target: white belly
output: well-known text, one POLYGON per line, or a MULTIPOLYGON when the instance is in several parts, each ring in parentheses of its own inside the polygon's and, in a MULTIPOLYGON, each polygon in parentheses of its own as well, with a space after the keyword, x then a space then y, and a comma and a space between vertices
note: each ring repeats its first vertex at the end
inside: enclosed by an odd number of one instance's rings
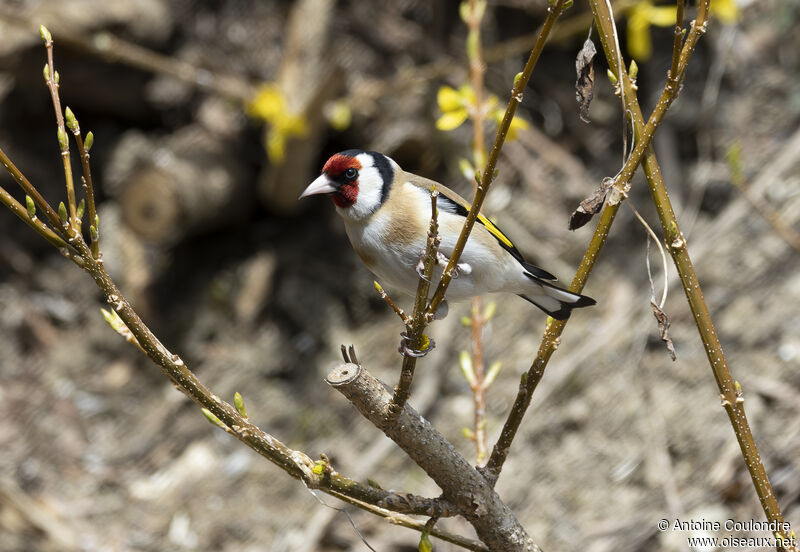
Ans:
MULTIPOLYGON (((415 296, 419 279, 416 269, 425 251, 425 238, 411 243, 396 243, 389 245, 379 237, 384 235, 384 222, 377 213, 366 226, 345 219, 345 228, 352 245, 368 268, 376 275, 380 284, 410 296, 415 296)), ((451 280, 446 296, 449 301, 460 301, 489 292, 508 291, 519 293, 517 281, 523 276, 522 268, 512 256, 504 253, 499 257, 472 237, 468 241, 459 263, 468 265, 471 271, 461 270, 457 278, 451 280), (508 275, 514 274, 510 282, 508 275)), ((449 257, 454 248, 458 236, 443 236, 439 251, 449 257)), ((436 266, 432 280, 432 290, 438 285, 444 267, 436 266)), ((486 231, 476 225, 474 231, 486 231)))

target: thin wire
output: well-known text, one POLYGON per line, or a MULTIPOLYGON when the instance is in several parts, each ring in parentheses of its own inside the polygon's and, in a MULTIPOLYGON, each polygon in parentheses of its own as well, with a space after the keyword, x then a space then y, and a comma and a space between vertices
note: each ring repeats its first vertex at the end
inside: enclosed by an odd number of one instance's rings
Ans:
POLYGON ((655 287, 651 270, 649 252, 651 238, 656 244, 662 257, 664 281, 662 296, 660 303, 658 307, 663 310, 668 293, 668 264, 665 252, 658 238, 652 229, 643 218, 629 199, 627 202, 634 214, 647 231, 648 235, 646 254, 646 266, 651 289, 651 298, 655 304, 655 287))
POLYGON ((355 532, 368 549, 373 552, 377 552, 368 542, 359 530, 350 514, 346 509, 330 505, 323 500, 311 489, 306 485, 305 485, 310 494, 322 505, 345 514, 355 532))

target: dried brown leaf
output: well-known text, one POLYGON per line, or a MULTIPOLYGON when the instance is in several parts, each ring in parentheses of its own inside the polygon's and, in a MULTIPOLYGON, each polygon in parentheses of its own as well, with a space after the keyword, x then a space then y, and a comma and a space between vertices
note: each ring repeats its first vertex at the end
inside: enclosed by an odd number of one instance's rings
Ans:
POLYGON ((583 200, 572 214, 569 221, 569 230, 575 230, 583 226, 590 221, 592 217, 600 211, 604 202, 608 191, 613 183, 613 179, 607 177, 602 181, 600 186, 594 191, 592 195, 583 200))
POLYGON ((659 333, 660 338, 665 344, 672 361, 676 361, 676 354, 673 343, 668 333, 668 329, 670 325, 669 319, 662 309, 651 300, 651 306, 654 315, 658 323, 659 333))
POLYGON ((595 77, 594 73, 593 60, 597 52, 593 42, 587 38, 576 58, 576 70, 577 74, 576 87, 576 99, 578 103, 580 120, 590 124, 588 117, 589 106, 593 98, 595 77))

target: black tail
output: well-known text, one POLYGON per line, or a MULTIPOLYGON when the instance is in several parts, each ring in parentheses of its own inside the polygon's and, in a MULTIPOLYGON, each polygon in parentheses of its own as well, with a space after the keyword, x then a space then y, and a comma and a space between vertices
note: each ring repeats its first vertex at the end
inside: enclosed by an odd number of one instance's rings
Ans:
POLYGON ((585 307, 595 305, 596 301, 589 297, 574 293, 556 286, 540 279, 534 276, 530 277, 541 286, 542 293, 534 296, 526 295, 519 295, 523 298, 530 302, 555 319, 562 320, 569 318, 572 309, 585 307))

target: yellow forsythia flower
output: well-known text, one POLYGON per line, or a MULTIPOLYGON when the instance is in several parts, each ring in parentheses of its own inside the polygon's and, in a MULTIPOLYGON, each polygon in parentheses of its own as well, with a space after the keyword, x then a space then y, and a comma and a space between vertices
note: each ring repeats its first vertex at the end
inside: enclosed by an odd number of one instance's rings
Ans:
POLYGON ((280 163, 284 160, 287 139, 293 136, 303 136, 307 131, 306 121, 303 117, 290 113, 284 97, 277 85, 271 84, 264 84, 258 90, 253 100, 244 106, 246 113, 250 116, 265 121, 270 127, 266 130, 265 143, 268 158, 275 163, 280 163))
POLYGON ((627 28, 628 40, 628 49, 633 57, 643 61, 649 59, 652 55, 652 42, 650 29, 652 25, 664 27, 674 26, 676 22, 677 8, 673 6, 654 6, 650 0, 643 0, 631 8, 628 14, 628 24, 627 28))
POLYGON ((740 11, 738 6, 736 0, 713 0, 710 5, 710 12, 713 17, 718 17, 724 24, 732 24, 738 22, 740 15, 740 11))

